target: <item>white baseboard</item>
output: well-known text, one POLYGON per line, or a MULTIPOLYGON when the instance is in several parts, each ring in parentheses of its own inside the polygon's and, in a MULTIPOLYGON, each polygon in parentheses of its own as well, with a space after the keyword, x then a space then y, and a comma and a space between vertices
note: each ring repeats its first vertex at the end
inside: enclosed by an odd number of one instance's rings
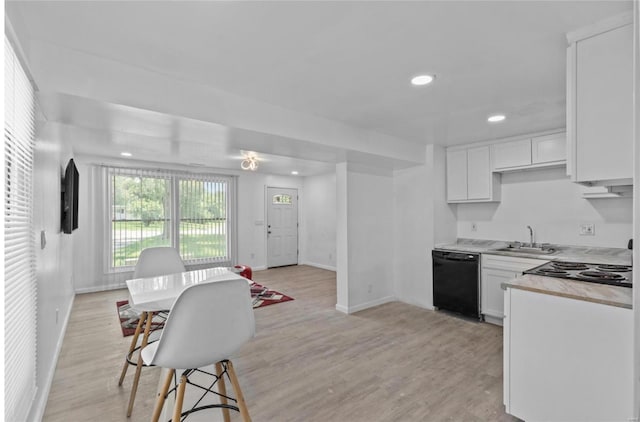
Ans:
POLYGON ((261 266, 251 267, 252 269, 252 271, 260 271, 268 269, 269 268, 265 265, 261 266))
POLYGON ((59 357, 62 347, 71 312, 72 311, 75 297, 75 294, 71 299, 71 300, 64 318, 62 328, 56 346, 51 366, 47 375, 45 383, 35 400, 30 411, 28 420, 34 422, 40 422, 43 418, 54 377, 59 357))
POLYGON ((398 300, 393 296, 388 296, 386 297, 380 298, 372 301, 352 306, 349 307, 349 314, 354 313, 362 310, 381 305, 387 303, 392 302, 398 300))
POLYGON ((342 305, 336 304, 336 310, 343 313, 348 314, 349 312, 348 307, 342 305))
POLYGON ((301 262, 300 265, 306 265, 322 269, 331 271, 336 272, 336 267, 331 266, 317 263, 309 262, 308 262, 304 261, 306 262, 301 262))
POLYGON ((381 305, 387 303, 392 302, 398 300, 393 296, 389 296, 381 298, 375 300, 357 305, 346 307, 342 305, 336 304, 336 310, 347 314, 351 314, 362 310, 381 305))
POLYGON ((75 293, 78 294, 98 292, 111 290, 122 289, 126 288, 126 281, 121 283, 113 284, 92 287, 80 288, 75 290, 75 293))

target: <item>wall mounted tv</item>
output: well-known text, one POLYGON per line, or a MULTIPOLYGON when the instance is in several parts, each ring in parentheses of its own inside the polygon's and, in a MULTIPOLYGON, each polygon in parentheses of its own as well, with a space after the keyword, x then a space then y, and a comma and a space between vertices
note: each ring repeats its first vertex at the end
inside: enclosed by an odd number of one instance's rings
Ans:
POLYGON ((78 228, 78 203, 79 181, 79 175, 73 159, 70 159, 67 165, 62 183, 61 196, 61 228, 63 233, 70 234, 74 230, 78 228))

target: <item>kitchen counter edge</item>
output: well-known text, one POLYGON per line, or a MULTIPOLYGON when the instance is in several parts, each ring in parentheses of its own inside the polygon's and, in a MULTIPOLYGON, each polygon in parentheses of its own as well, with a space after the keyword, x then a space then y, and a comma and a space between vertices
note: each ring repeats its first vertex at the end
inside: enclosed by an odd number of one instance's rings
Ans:
POLYGON ((502 289, 513 288, 544 294, 547 294, 562 297, 624 308, 632 309, 633 297, 631 288, 601 284, 576 281, 530 274, 525 274, 502 284, 502 289))

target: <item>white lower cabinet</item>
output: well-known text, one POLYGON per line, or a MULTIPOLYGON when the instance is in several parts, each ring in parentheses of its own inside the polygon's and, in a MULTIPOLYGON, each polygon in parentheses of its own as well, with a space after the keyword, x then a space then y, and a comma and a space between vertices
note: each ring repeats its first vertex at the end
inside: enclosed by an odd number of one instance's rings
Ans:
POLYGON ((505 308, 504 331, 504 402, 507 413, 527 421, 565 422, 578 421, 631 421, 633 413, 633 311, 629 309, 544 294, 509 287, 504 294, 505 308))
POLYGON ((496 255, 482 254, 481 281, 481 312, 487 322, 502 325, 502 320, 504 316, 504 291, 502 288, 502 284, 522 275, 523 271, 541 265, 547 261, 543 260, 496 255))

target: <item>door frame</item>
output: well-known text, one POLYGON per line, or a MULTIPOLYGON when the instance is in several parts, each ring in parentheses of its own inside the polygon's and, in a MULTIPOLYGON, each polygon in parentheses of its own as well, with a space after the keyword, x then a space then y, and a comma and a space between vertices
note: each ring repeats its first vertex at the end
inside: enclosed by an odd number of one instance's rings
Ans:
POLYGON ((263 236, 265 248, 265 269, 275 268, 277 267, 269 267, 269 256, 268 233, 269 203, 270 199, 268 193, 268 189, 290 189, 296 191, 296 217, 297 225, 296 229, 297 247, 297 261, 296 265, 300 265, 300 256, 299 252, 300 248, 300 229, 299 231, 300 223, 300 188, 298 187, 275 186, 271 185, 264 185, 264 225, 263 236))

